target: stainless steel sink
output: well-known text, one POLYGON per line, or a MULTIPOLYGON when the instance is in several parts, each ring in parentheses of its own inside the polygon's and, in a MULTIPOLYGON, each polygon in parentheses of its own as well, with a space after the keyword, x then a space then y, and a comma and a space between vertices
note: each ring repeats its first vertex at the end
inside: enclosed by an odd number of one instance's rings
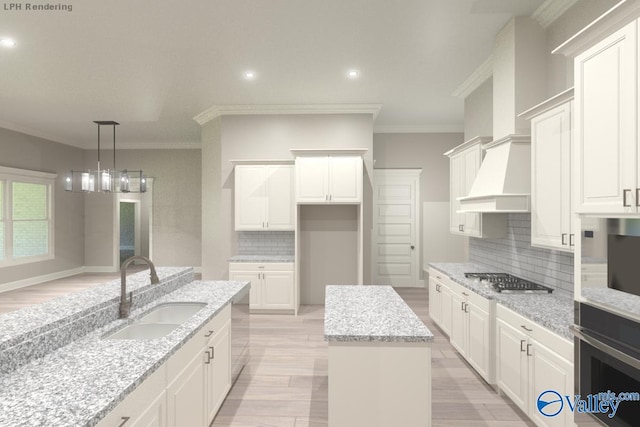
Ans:
POLYGON ((161 323, 134 323, 112 334, 105 337, 105 339, 134 339, 145 340, 159 338, 169 334, 169 333, 180 326, 179 324, 161 323))
POLYGON ((161 323, 180 324, 187 320, 207 305, 206 303, 178 302, 176 303, 166 303, 160 304, 147 314, 141 318, 135 323, 161 323))

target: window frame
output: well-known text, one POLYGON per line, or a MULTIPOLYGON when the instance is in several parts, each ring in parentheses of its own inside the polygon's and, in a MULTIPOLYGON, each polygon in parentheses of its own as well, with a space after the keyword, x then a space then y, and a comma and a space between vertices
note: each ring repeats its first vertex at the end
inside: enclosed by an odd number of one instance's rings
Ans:
POLYGON ((0 208, 2 211, 2 219, 1 223, 4 227, 4 259, 0 259, 0 268, 5 267, 51 260, 55 258, 55 221, 54 214, 55 210, 54 187, 57 176, 57 174, 0 166, 0 179, 3 183, 2 187, 4 192, 0 208), (19 257, 15 257, 13 251, 13 183, 15 182, 46 185, 46 205, 48 232, 48 249, 47 254, 19 257))

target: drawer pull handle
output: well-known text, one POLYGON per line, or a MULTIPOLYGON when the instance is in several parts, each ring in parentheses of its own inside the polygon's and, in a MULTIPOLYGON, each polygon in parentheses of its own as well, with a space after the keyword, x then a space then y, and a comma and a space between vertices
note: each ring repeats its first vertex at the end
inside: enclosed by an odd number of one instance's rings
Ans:
POLYGON ((213 336, 214 330, 209 330, 207 334, 204 335, 204 337, 210 337, 212 334, 213 336))
POLYGON ((211 359, 215 359, 215 348, 212 346, 209 347, 210 350, 209 350, 211 354, 211 359))
POLYGON ((520 350, 521 352, 525 352, 526 350, 527 349, 523 348, 523 344, 527 341, 525 340, 520 340, 520 350))
POLYGON ((567 245, 566 241, 567 233, 562 233, 561 238, 561 244, 563 245, 567 245))
POLYGON ((206 364, 210 364, 211 358, 209 351, 205 351, 205 355, 207 356, 207 360, 203 363, 206 364))
POLYGON ((569 236, 569 246, 575 246, 574 241, 575 234, 571 233, 569 236))
POLYGON ((532 329, 531 329, 524 325, 521 325, 521 329, 522 328, 526 331, 531 332, 534 330, 532 329))
POLYGON ((623 207, 629 207, 632 205, 628 204, 627 203, 627 192, 629 192, 630 194, 631 190, 629 189, 624 189, 623 192, 623 207))
POLYGON ((462 292, 463 295, 468 297, 470 295, 468 293, 464 292, 462 292))
POLYGON ((118 427, 121 427, 125 425, 130 419, 130 417, 122 416, 124 417, 121 417, 122 422, 121 423, 118 427))
POLYGON ((529 350, 532 345, 533 344, 527 344, 527 356, 532 356, 532 355, 529 350))

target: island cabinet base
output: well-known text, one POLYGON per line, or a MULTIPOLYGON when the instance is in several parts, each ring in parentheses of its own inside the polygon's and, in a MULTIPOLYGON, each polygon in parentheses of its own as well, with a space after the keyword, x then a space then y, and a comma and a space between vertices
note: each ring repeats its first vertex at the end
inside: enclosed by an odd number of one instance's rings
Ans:
POLYGON ((424 427, 431 426, 431 342, 329 342, 328 351, 328 417, 330 427, 371 427, 382 426, 424 427))

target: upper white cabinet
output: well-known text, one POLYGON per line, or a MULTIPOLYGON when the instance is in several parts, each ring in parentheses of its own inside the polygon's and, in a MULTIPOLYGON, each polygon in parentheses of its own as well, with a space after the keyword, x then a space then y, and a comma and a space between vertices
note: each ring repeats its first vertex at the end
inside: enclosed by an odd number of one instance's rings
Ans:
POLYGON ((531 133, 532 137, 531 150, 532 167, 531 186, 531 239, 532 245, 568 251, 573 251, 575 240, 573 229, 572 174, 573 167, 572 148, 572 109, 573 89, 569 89, 520 115, 531 119, 531 133))
POLYGON ((296 175, 296 202, 312 204, 323 203, 361 203, 363 190, 363 161, 361 156, 335 155, 328 156, 302 156, 296 157, 295 165, 296 175))
POLYGON ((477 237, 503 237, 506 233, 506 216, 499 214, 491 214, 487 215, 479 213, 459 212, 460 204, 457 199, 468 195, 481 165, 483 158, 482 144, 491 141, 489 137, 476 137, 445 153, 450 159, 450 231, 455 234, 477 237))
POLYGON ((235 230, 256 231, 294 230, 293 176, 293 165, 236 165, 235 170, 235 230))
POLYGON ((576 122, 575 131, 576 151, 577 203, 576 212, 581 213, 614 214, 638 213, 640 186, 638 168, 640 163, 637 134, 637 81, 638 59, 637 42, 638 22, 634 21, 594 45, 576 57, 574 65, 575 79, 575 110, 576 122))

